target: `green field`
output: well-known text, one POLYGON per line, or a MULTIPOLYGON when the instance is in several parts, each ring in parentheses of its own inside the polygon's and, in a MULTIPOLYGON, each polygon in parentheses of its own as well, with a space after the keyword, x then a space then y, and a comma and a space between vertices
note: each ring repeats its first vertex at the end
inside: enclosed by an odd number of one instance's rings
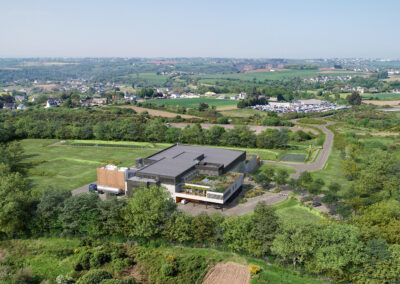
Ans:
POLYGON ((374 100, 378 99, 379 100, 400 100, 400 94, 392 93, 379 93, 375 94, 365 93, 363 94, 362 95, 362 99, 367 100, 367 99, 374 100))
MULTIPOLYGON (((25 150, 25 157, 24 162, 28 167, 28 175, 34 194, 39 194, 47 189, 66 190, 71 190, 94 181, 97 177, 96 168, 108 162, 117 164, 121 166, 129 166, 133 165, 137 157, 144 157, 154 153, 165 147, 161 147, 157 148, 158 146, 136 149, 97 147, 74 147, 69 145, 63 146, 48 146, 51 144, 57 142, 57 140, 36 139, 25 139, 20 142, 25 150)), ((136 144, 133 141, 132 145, 136 144)), ((142 145, 139 142, 138 146, 142 145)))
POLYGON ((305 220, 309 222, 317 222, 322 220, 323 218, 319 211, 300 205, 299 201, 294 199, 288 199, 284 201, 271 206, 276 209, 277 215, 283 220, 292 220, 300 222, 304 222, 305 220))
POLYGON ((297 171, 292 167, 284 165, 282 165, 276 164, 278 165, 270 164, 263 164, 254 172, 257 173, 264 170, 268 168, 272 168, 276 171, 281 169, 288 170, 286 171, 290 174, 293 174, 297 171))
POLYGON ((149 73, 134 73, 127 76, 120 77, 125 79, 129 79, 136 83, 143 83, 147 85, 161 86, 163 84, 167 81, 168 77, 167 75, 158 75, 155 73, 147 72, 149 73))
POLYGON ((198 108, 200 103, 205 103, 209 105, 210 107, 213 106, 217 107, 236 106, 238 102, 237 100, 222 99, 218 99, 203 97, 199 98, 189 98, 175 99, 153 100, 147 101, 156 104, 170 106, 182 106, 188 108, 198 108))
POLYGON ((281 70, 283 71, 265 72, 236 73, 226 74, 210 74, 202 75, 200 82, 207 84, 215 84, 219 80, 233 80, 250 81, 256 79, 257 81, 270 80, 276 80, 289 79, 297 77, 304 78, 317 76, 320 75, 326 76, 357 75, 365 75, 365 73, 347 72, 346 71, 336 72, 321 73, 320 71, 316 70, 281 70))

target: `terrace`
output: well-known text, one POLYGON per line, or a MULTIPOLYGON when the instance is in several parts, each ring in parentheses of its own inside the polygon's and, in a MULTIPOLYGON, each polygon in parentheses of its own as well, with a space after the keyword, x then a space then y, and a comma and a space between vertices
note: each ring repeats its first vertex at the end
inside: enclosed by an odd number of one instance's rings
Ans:
POLYGON ((177 194, 194 196, 207 199, 217 199, 221 201, 230 196, 232 192, 236 191, 241 184, 240 179, 244 174, 233 172, 229 172, 225 174, 218 176, 208 176, 199 174, 194 177, 186 183, 182 184, 180 187, 182 191, 177 194))

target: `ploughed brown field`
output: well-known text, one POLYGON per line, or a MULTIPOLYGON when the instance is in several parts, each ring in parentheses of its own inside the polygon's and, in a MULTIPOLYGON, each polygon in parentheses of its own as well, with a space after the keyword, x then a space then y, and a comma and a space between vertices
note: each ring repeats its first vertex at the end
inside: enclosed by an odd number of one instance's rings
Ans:
POLYGON ((237 263, 231 262, 224 263, 219 263, 212 267, 207 274, 204 279, 202 284, 248 284, 250 281, 250 272, 248 267, 237 263))
POLYGON ((141 113, 146 111, 152 116, 157 116, 168 117, 172 118, 178 116, 176 115, 180 115, 182 118, 186 118, 188 119, 193 118, 197 118, 196 116, 181 114, 173 113, 165 111, 150 109, 134 106, 121 106, 121 108, 129 108, 134 109, 137 113, 141 113))
POLYGON ((365 100, 367 101, 363 101, 363 103, 376 105, 379 106, 386 106, 384 105, 392 106, 396 106, 400 105, 400 100, 383 101, 381 100, 365 100))

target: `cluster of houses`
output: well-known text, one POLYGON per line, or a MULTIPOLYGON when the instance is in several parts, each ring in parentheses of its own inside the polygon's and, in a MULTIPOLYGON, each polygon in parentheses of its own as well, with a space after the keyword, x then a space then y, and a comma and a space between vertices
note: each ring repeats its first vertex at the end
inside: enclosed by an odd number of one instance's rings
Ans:
POLYGON ((343 82, 344 81, 348 81, 352 79, 352 76, 348 75, 343 75, 345 76, 319 76, 308 78, 303 79, 304 82, 309 83, 325 83, 329 81, 339 81, 343 82))
POLYGON ((316 99, 308 99, 304 100, 294 100, 291 102, 281 102, 271 101, 266 105, 258 105, 251 107, 254 109, 264 111, 270 111, 278 113, 303 113, 320 112, 324 112, 332 110, 336 110, 349 108, 349 106, 334 104, 336 103, 331 103, 324 101, 316 99))
POLYGON ((381 91, 377 88, 373 87, 368 89, 368 88, 360 86, 354 87, 352 87, 347 85, 339 89, 343 92, 351 92, 356 91, 361 94, 366 93, 377 93, 381 91))

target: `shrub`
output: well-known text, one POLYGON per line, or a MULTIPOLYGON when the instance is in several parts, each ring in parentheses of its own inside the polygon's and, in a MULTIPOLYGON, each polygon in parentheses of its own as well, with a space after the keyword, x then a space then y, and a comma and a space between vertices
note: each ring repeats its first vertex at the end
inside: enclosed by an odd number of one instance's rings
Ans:
POLYGON ((11 270, 9 266, 0 266, 0 282, 8 278, 11 270))
POLYGON ((75 282, 72 278, 73 277, 68 276, 60 275, 58 277, 57 275, 56 282, 58 284, 71 284, 75 282))
POLYGON ((90 265, 91 253, 87 251, 82 251, 79 256, 76 264, 74 269, 77 271, 86 270, 90 269, 90 265))
POLYGON ((27 266, 29 267, 25 267, 19 270, 17 270, 12 279, 12 283, 19 284, 28 284, 36 282, 34 280, 33 273, 31 267, 27 266))
POLYGON ((260 266, 254 265, 250 265, 249 270, 252 274, 256 274, 260 272, 261 269, 260 266))
POLYGON ((110 255, 102 251, 97 251, 91 256, 90 261, 90 267, 93 268, 98 268, 102 265, 110 260, 110 255))
POLYGON ((163 264, 161 267, 161 274, 165 277, 169 277, 174 275, 174 269, 172 264, 166 263, 168 264, 163 264))
POLYGON ((106 279, 112 279, 112 275, 108 272, 100 269, 94 269, 96 270, 91 270, 80 278, 76 283, 79 284, 97 284, 106 279))

